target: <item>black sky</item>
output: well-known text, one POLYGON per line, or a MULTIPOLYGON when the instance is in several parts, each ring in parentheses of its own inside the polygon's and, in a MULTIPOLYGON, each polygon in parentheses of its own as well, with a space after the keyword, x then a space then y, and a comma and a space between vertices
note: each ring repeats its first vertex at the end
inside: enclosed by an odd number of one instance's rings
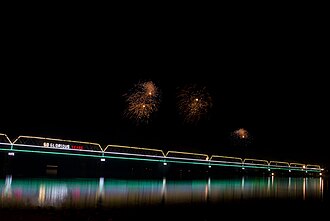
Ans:
POLYGON ((327 102, 328 88, 326 78, 328 60, 324 56, 327 47, 325 31, 319 19, 293 16, 282 17, 260 15, 261 16, 232 17, 213 19, 181 19, 168 23, 164 21, 152 23, 139 22, 130 20, 121 23, 112 21, 100 23, 76 19, 59 20, 55 19, 44 20, 36 18, 27 21, 20 19, 12 23, 3 43, 1 85, 0 89, 2 96, 0 132, 6 134, 13 139, 20 135, 30 135, 96 142, 103 145, 115 144, 148 147, 169 150, 181 150, 207 153, 255 156, 261 158, 279 160, 294 160, 315 163, 326 162, 325 152, 327 148, 327 127, 329 120, 327 102), (122 116, 124 104, 122 95, 140 80, 152 80, 162 92, 162 100, 159 111, 148 125, 138 126, 122 116), (213 98, 213 107, 207 119, 194 126, 183 124, 177 113, 175 102, 177 88, 191 83, 206 86, 213 98), (253 139, 247 147, 234 147, 230 139, 230 133, 239 127, 248 130, 253 139))

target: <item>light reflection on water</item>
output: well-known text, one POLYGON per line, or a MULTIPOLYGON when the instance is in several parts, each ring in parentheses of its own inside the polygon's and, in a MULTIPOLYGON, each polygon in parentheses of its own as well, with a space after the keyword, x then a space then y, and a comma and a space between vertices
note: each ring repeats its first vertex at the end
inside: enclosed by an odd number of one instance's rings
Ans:
POLYGON ((131 207, 140 207, 158 205, 185 204, 196 204, 242 201, 249 199, 276 199, 313 200, 323 200, 323 190, 324 182, 322 177, 246 177, 227 179, 186 180, 168 180, 165 178, 158 180, 120 180, 102 177, 98 179, 87 178, 79 179, 21 179, 8 176, 4 179, 0 179, 0 189, 1 193, 0 202, 0 208, 18 208, 41 207, 70 208, 89 208, 104 207, 108 208, 131 207))

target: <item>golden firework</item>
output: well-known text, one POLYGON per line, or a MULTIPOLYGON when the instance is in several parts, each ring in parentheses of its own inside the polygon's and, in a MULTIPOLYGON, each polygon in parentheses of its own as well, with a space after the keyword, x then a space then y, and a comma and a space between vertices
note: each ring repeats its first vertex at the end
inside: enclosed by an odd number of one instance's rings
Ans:
POLYGON ((140 82, 135 85, 128 93, 124 94, 125 99, 127 106, 124 112, 125 117, 136 121, 136 123, 149 122, 151 116, 154 112, 158 111, 160 102, 160 92, 157 86, 151 81, 143 81, 145 82, 140 82))
POLYGON ((231 135, 233 143, 236 146, 245 146, 249 145, 252 141, 252 138, 250 134, 247 130, 243 128, 236 129, 238 130, 233 131, 231 135))
POLYGON ((177 105, 179 113, 183 118, 184 121, 188 123, 196 123, 201 120, 201 118, 207 115, 212 106, 212 99, 206 88, 207 87, 200 87, 196 85, 191 85, 193 86, 186 86, 182 88, 179 89, 177 95, 177 105))
POLYGON ((249 134, 248 131, 243 128, 239 128, 241 129, 238 129, 233 132, 235 136, 241 139, 247 139, 249 138, 249 134))

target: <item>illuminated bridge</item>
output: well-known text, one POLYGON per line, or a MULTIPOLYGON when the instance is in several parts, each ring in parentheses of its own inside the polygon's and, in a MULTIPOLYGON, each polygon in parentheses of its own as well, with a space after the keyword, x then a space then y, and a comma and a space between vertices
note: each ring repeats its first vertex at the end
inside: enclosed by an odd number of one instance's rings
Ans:
MULTIPOLYGON (((102 168, 109 169, 105 164, 114 164, 118 166, 112 169, 118 171, 122 169, 119 165, 129 165, 126 169, 132 170, 137 166, 143 168, 143 173, 147 173, 151 170, 167 170, 172 167, 176 172, 189 171, 198 168, 199 171, 209 172, 213 170, 221 169, 222 171, 239 172, 255 171, 265 174, 293 174, 301 176, 310 175, 321 176, 324 169, 319 165, 295 162, 289 162, 268 160, 215 155, 209 155, 201 153, 195 153, 176 151, 164 151, 160 149, 155 149, 116 145, 108 145, 102 148, 100 144, 87 142, 28 136, 20 136, 16 139, 11 141, 6 134, 0 134, 0 152, 4 153, 3 158, 4 164, 9 164, 12 159, 18 158, 25 163, 20 162, 21 167, 29 167, 30 164, 35 164, 39 161, 44 161, 44 165, 49 170, 56 169, 61 163, 56 159, 63 158, 67 159, 66 168, 70 167, 78 162, 73 159, 79 158, 79 164, 85 164, 86 161, 90 160, 95 164, 102 168)), ((85 166, 84 169, 88 168, 94 166, 85 166)))

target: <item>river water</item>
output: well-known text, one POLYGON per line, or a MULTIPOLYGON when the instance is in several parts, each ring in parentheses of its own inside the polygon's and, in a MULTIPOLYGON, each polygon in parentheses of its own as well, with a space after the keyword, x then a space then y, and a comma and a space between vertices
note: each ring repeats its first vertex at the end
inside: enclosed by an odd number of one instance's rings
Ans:
POLYGON ((328 179, 321 177, 278 177, 274 176, 264 177, 250 177, 244 176, 236 178, 220 179, 178 180, 165 178, 161 179, 133 179, 91 178, 16 178, 12 176, 0 177, 0 215, 9 220, 18 219, 23 216, 32 220, 63 220, 67 219, 94 220, 148 219, 153 220, 183 218, 199 220, 215 220, 224 216, 231 216, 238 218, 261 217, 265 214, 270 214, 275 218, 291 217, 317 216, 323 213, 328 206, 328 179))

